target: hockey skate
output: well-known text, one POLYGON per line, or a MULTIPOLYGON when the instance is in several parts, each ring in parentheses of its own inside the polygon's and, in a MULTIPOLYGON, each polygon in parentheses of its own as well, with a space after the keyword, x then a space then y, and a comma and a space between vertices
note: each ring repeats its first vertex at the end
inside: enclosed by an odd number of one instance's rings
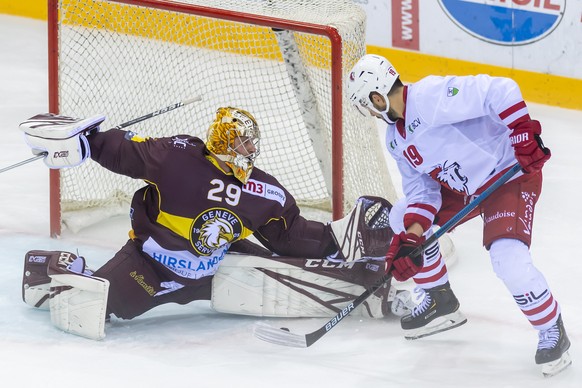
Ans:
POLYGON ((570 342, 564 328, 562 319, 560 314, 556 323, 548 329, 539 332, 539 339, 537 351, 535 357, 535 362, 542 366, 542 374, 546 377, 554 376, 562 371, 572 364, 568 350, 570 346, 570 342))
POLYGON ((401 318, 401 326, 405 333, 405 338, 410 340, 417 339, 439 333, 459 326, 467 322, 466 318, 459 310, 459 303, 450 287, 448 281, 446 284, 429 289, 424 290, 424 297, 420 304, 413 309, 411 313, 401 318))

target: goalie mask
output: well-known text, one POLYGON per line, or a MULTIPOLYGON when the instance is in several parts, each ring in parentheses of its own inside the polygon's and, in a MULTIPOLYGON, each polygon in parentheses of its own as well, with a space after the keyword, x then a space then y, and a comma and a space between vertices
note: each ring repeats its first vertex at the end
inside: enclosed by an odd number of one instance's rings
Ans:
POLYGON ((208 129, 206 145, 209 151, 222 161, 232 170, 235 177, 244 184, 248 182, 253 168, 254 162, 260 151, 260 133, 258 125, 254 117, 248 112, 244 110, 232 107, 221 107, 217 111, 215 120, 208 129))
POLYGON ((352 104, 357 108, 359 112, 365 116, 371 116, 375 115, 380 117, 389 123, 394 125, 394 120, 390 119, 388 115, 390 104, 387 96, 392 87, 399 77, 398 73, 392 65, 386 58, 377 55, 369 54, 361 58, 352 69, 349 75, 347 86, 347 90, 348 96, 352 104), (374 92, 379 94, 385 100, 386 106, 384 110, 380 110, 372 101, 371 96, 374 92))

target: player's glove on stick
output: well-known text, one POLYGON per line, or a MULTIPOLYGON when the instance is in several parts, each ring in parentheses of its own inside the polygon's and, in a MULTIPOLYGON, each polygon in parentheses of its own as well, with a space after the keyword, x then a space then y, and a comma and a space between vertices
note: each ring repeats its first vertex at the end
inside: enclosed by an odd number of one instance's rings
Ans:
POLYGON ((518 124, 510 136, 510 140, 514 150, 516 158, 525 173, 532 173, 540 171, 545 163, 551 156, 551 151, 544 146, 540 136, 541 132, 541 126, 538 120, 531 120, 518 124))
POLYGON ((391 273, 394 278, 399 281, 404 281, 416 275, 423 268, 423 257, 422 253, 415 255, 411 255, 414 250, 422 244, 426 239, 422 236, 420 237, 414 234, 402 232, 399 234, 393 236, 387 255, 386 253, 387 268, 386 270, 391 273))

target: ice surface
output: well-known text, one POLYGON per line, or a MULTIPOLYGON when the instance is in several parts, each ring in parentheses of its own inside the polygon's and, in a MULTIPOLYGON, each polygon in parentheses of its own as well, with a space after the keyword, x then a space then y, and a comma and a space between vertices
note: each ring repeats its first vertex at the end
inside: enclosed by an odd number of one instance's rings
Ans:
MULTIPOLYGON (((578 169, 582 166, 582 112, 530 104, 531 115, 543 123, 545 144, 552 149, 553 157, 545 168, 545 186, 536 214, 532 251, 535 264, 546 276, 554 295, 561 304, 565 325, 571 340, 572 367, 552 379, 544 379, 534 361, 537 336, 492 271, 487 254, 481 246, 481 221, 473 220, 452 234, 459 258, 449 276, 469 323, 454 330, 416 341, 405 341, 397 319, 372 320, 349 317, 314 345, 306 349, 286 348, 262 342, 252 336, 253 325, 258 322, 288 327, 297 334, 311 332, 325 323, 326 319, 268 319, 226 315, 211 311, 208 302, 195 302, 187 306, 169 305, 160 307, 130 321, 115 320, 106 330, 106 340, 96 342, 60 332, 51 325, 48 312, 31 309, 21 301, 22 262, 25 252, 32 249, 59 249, 80 251, 94 268, 105 262, 127 240, 127 219, 118 217, 74 235, 65 234, 58 240, 48 238, 48 170, 40 160, 0 174, 0 386, 7 387, 208 387, 465 387, 582 387, 582 349, 582 305, 577 284, 582 278, 582 257, 578 243, 582 232, 581 174, 578 169)), ((48 111, 46 25, 36 20, 0 15, 0 168, 32 157, 18 129, 18 123, 35 114, 48 111)))

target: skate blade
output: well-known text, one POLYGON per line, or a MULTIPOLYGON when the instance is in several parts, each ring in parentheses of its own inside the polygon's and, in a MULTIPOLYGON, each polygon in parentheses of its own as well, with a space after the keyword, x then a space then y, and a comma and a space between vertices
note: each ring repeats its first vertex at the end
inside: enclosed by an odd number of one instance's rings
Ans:
POLYGON ((552 377, 561 372, 573 363, 567 350, 560 359, 550 362, 542 364, 542 373, 544 377, 552 377))
POLYGON ((457 311, 436 319, 431 322, 427 325, 419 328, 405 331, 404 337, 409 340, 413 340, 429 336, 449 330, 465 324, 468 319, 459 311, 457 311))

